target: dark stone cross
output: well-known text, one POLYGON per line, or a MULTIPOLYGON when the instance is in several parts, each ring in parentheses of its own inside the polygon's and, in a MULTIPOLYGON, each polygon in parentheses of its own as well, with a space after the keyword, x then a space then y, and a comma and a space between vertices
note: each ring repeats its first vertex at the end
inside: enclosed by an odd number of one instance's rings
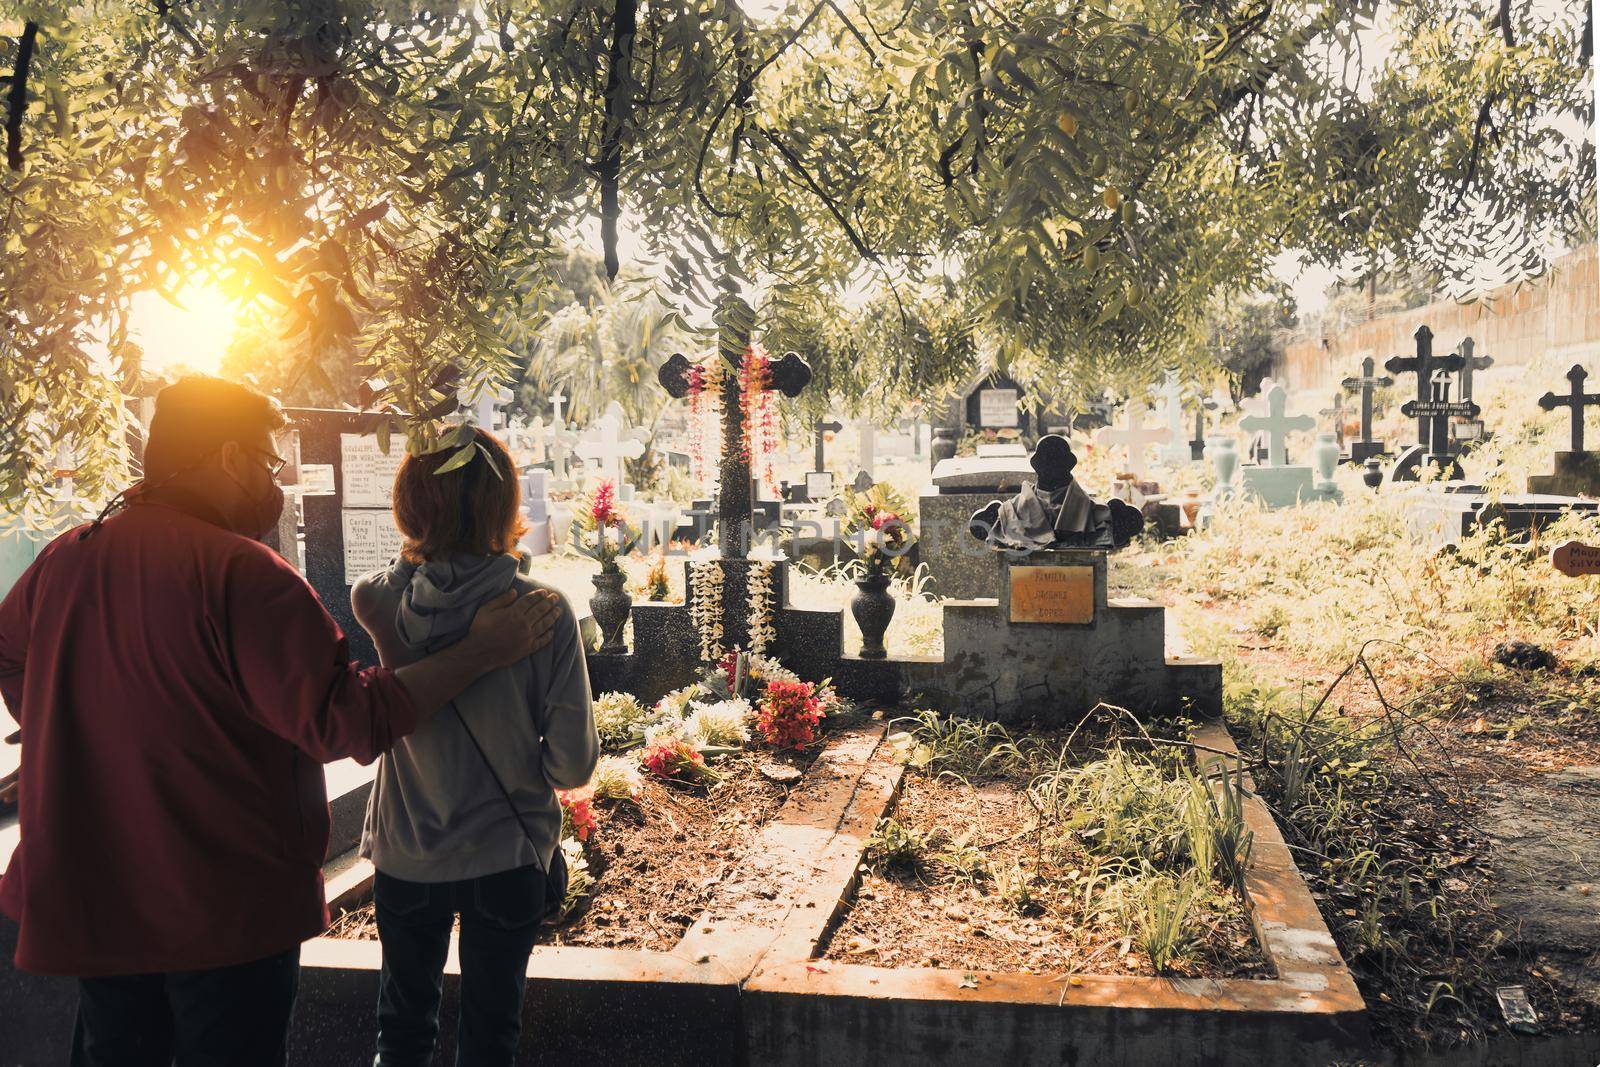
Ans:
POLYGON ((843 429, 842 424, 834 420, 819 419, 814 425, 814 471, 820 473, 825 471, 825 434, 831 432, 836 433, 843 429))
MULTIPOLYGON (((744 559, 753 530, 750 462, 745 448, 739 372, 748 348, 756 314, 749 304, 733 292, 720 298, 713 318, 719 328, 717 356, 725 363, 722 385, 722 427, 717 498, 717 524, 721 558, 744 559)), ((792 398, 797 397, 812 380, 811 368, 793 352, 769 363, 770 387, 792 398)), ((681 353, 673 354, 658 371, 658 379, 671 397, 680 398, 690 395, 693 364, 681 353)))
POLYGON ((1568 407, 1570 411, 1570 437, 1572 453, 1584 453, 1584 409, 1589 406, 1600 405, 1600 394, 1583 392, 1588 374, 1581 365, 1576 364, 1571 367, 1566 376, 1570 384, 1570 393, 1563 395, 1547 392, 1538 401, 1539 406, 1546 411, 1553 411, 1560 407, 1568 407))
POLYGON ((1351 462, 1362 463, 1367 459, 1383 454, 1383 444, 1372 439, 1373 393, 1375 389, 1394 385, 1393 377, 1375 375, 1375 359, 1369 356, 1363 359, 1360 376, 1345 377, 1340 385, 1346 390, 1359 390, 1361 395, 1360 412, 1360 440, 1351 443, 1351 462))
POLYGON ((1440 357, 1432 354, 1432 331, 1424 324, 1415 332, 1416 355, 1411 357, 1393 357, 1386 361, 1385 368, 1393 374, 1412 373, 1416 375, 1418 398, 1401 406, 1402 414, 1418 419, 1418 445, 1425 450, 1428 462, 1443 467, 1454 463, 1450 450, 1449 425, 1451 417, 1476 418, 1480 409, 1471 401, 1450 401, 1449 396, 1453 375, 1462 369, 1465 360, 1459 352, 1440 357))
POLYGON ((1458 352, 1463 359, 1459 377, 1460 389, 1460 400, 1471 401, 1473 397, 1473 375, 1476 370, 1483 370, 1493 365, 1494 361, 1492 357, 1487 355, 1474 355, 1475 342, 1469 336, 1461 342, 1458 352))
POLYGON ((1204 396, 1197 399, 1195 414, 1194 436, 1189 443, 1190 447, 1191 460, 1200 461, 1204 459, 1205 439, 1205 414, 1207 410, 1214 410, 1218 406, 1216 400, 1210 396, 1204 396))

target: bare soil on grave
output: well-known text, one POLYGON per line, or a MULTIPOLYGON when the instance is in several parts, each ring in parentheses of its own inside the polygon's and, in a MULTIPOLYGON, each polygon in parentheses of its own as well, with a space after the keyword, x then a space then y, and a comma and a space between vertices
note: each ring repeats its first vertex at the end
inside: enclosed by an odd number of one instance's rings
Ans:
MULTIPOLYGON (((1071 973, 1102 975, 1152 975, 1156 973, 1124 927, 1109 917, 1085 912, 1083 874, 1068 859, 1059 863, 1037 848, 1034 810, 1025 799, 1026 777, 1013 776, 974 781, 908 773, 892 815, 899 823, 927 834, 945 833, 950 827, 973 828, 992 871, 1018 865, 1041 874, 1033 888, 1035 904, 1022 914, 1006 903, 988 878, 968 879, 929 863, 911 872, 864 873, 847 913, 819 947, 820 958, 882 966, 929 966, 981 972, 1071 973)), ((1205 912, 1208 930, 1187 957, 1174 962, 1166 974, 1191 977, 1266 977, 1272 974, 1255 940, 1241 900, 1230 895, 1220 907, 1205 912)))
MULTIPOLYGON (((545 929, 539 943, 669 951, 675 946, 708 903, 718 886, 738 869, 742 857, 797 784, 781 786, 761 774, 759 767, 770 763, 807 771, 821 744, 801 753, 754 751, 713 761, 723 780, 706 788, 680 785, 645 774, 641 794, 634 801, 598 802, 602 821, 586 852, 594 884, 585 902, 563 924, 545 929)), ((327 936, 376 940, 374 907, 369 903, 338 918, 327 936)))

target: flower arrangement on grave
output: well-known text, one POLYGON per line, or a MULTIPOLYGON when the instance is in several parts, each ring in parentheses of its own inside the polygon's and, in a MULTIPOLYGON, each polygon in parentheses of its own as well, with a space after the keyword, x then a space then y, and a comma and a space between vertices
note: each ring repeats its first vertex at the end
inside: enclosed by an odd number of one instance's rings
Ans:
POLYGON ((665 547, 662 547, 653 560, 640 589, 646 600, 653 602, 664 602, 669 599, 670 589, 665 547))
POLYGON ((559 914, 559 919, 564 920, 575 912, 593 888, 594 879, 591 874, 583 843, 572 837, 562 837, 560 844, 567 870, 567 889, 559 914))
POLYGON ((801 749, 815 740, 823 718, 822 707, 816 696, 815 688, 808 682, 774 680, 767 684, 757 704, 757 729, 768 744, 778 749, 801 749))
POLYGON ((898 566, 916 540, 911 527, 913 519, 909 502, 891 486, 879 481, 862 492, 847 487, 843 496, 845 510, 844 533, 857 539, 859 561, 866 575, 885 575, 898 566))
POLYGON ((574 550, 599 562, 602 574, 618 574, 622 571, 618 560, 633 551, 639 540, 638 535, 628 527, 624 514, 617 503, 615 483, 607 479, 599 482, 582 506, 575 510, 573 523, 576 533, 572 540, 574 550))
POLYGON ((647 743, 641 757, 643 769, 664 779, 694 784, 718 781, 719 776, 707 763, 701 752, 676 729, 664 729, 655 734, 647 743))
POLYGON ((574 838, 586 846, 600 825, 599 815, 594 803, 595 791, 592 784, 570 790, 557 790, 556 794, 562 811, 562 825, 561 836, 574 838))
POLYGON ((623 692, 608 692, 600 695, 593 701, 593 712, 598 733, 603 748, 622 748, 637 743, 643 739, 645 728, 653 718, 652 711, 631 694, 623 692))
POLYGON ((642 787, 642 780, 636 759, 602 754, 591 777, 590 785, 595 801, 626 801, 636 799, 642 787))
POLYGON ((683 722, 683 736, 705 755, 708 751, 727 752, 737 750, 749 742, 751 735, 749 720, 752 714, 752 705, 742 697, 732 697, 726 700, 694 703, 683 722))

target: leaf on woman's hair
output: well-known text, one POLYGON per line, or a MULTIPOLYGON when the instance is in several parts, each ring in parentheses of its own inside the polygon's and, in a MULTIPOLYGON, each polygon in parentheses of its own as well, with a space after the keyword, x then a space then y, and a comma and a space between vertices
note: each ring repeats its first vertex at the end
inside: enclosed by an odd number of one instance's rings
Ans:
POLYGON ((458 449, 446 462, 436 469, 435 474, 440 475, 454 471, 462 467, 471 460, 477 449, 476 441, 458 449))

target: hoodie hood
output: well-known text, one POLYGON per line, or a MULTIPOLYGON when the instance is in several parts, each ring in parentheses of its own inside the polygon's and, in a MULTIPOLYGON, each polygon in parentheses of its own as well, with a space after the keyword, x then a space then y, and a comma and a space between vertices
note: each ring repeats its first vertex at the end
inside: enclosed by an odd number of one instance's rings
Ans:
POLYGON ((400 560, 393 565, 392 575, 403 588, 400 604, 396 610, 396 629, 399 637, 409 648, 431 653, 451 644, 465 635, 478 608, 483 602, 500 595, 512 587, 517 571, 517 558, 509 555, 480 556, 457 554, 448 558, 417 564, 400 560))

